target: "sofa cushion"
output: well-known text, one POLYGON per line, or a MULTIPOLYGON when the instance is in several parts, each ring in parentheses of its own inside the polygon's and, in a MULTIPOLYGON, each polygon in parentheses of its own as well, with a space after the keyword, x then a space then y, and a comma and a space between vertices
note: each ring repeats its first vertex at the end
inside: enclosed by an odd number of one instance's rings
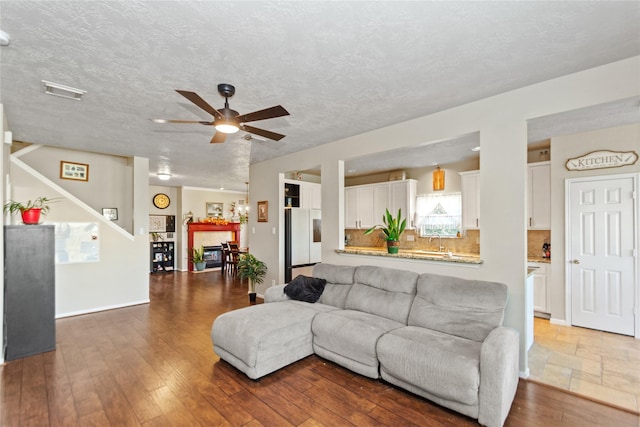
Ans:
POLYGON ((502 325, 507 298, 507 286, 500 283, 475 280, 469 280, 448 276, 425 273, 420 275, 417 285, 417 294, 413 302, 409 316, 408 325, 418 326, 481 342, 495 328, 502 325))
POLYGON ((352 266, 347 266, 319 263, 314 266, 313 273, 313 277, 325 279, 326 283, 324 290, 318 302, 340 308, 344 308, 346 299, 352 285, 356 267, 352 266))
POLYGON ((356 310, 384 317, 402 323, 406 325, 408 316, 415 293, 418 274, 414 272, 373 266, 359 266, 355 272, 354 283, 345 303, 345 309, 356 310))
POLYGON ((312 326, 314 350, 319 346, 326 351, 319 355, 333 360, 328 353, 333 353, 366 366, 373 367, 374 377, 378 375, 378 363, 376 351, 376 343, 380 336, 389 331, 404 326, 403 324, 386 318, 359 311, 347 310, 335 310, 330 312, 319 313, 313 318, 312 326))
POLYGON ((251 306, 231 311, 218 316, 213 323, 211 335, 214 346, 222 349, 244 363, 248 367, 261 372, 261 365, 275 366, 274 370, 294 361, 282 362, 289 353, 294 353, 293 349, 303 357, 313 353, 311 329, 311 323, 314 316, 319 312, 336 309, 335 307, 319 304, 312 304, 291 300, 251 306), (301 352, 300 346, 304 347, 305 351, 301 352))
POLYGON ((283 288, 286 295, 295 300, 303 301, 311 303, 315 303, 320 297, 324 289, 326 283, 325 279, 316 278, 300 275, 296 277, 283 288))
POLYGON ((383 379, 387 374, 415 386, 443 399, 456 401, 469 405, 477 405, 480 382, 479 372, 481 343, 474 341, 414 326, 407 326, 390 332, 378 339, 377 352, 383 379))

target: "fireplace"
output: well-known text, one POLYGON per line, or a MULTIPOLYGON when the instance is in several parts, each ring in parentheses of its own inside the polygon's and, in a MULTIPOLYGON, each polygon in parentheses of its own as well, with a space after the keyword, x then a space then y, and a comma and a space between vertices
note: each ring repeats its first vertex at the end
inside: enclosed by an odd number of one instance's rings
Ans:
POLYGON ((214 268, 222 266, 222 247, 218 245, 219 246, 204 246, 204 259, 206 263, 206 268, 214 268))
MULTIPOLYGON (((187 249, 188 253, 191 253, 194 247, 206 246, 208 245, 212 246, 219 242, 226 241, 239 241, 240 233, 240 224, 238 223, 217 224, 207 223, 188 223, 188 240, 187 249), (213 239, 202 239, 206 241, 201 242, 198 240, 196 241, 197 245, 194 245, 194 235, 203 232, 208 235, 212 232, 228 232, 225 236, 221 237, 217 236, 213 239)), ((188 262, 188 271, 193 271, 194 267, 193 262, 188 262)), ((221 255, 218 251, 218 265, 221 265, 221 255)))

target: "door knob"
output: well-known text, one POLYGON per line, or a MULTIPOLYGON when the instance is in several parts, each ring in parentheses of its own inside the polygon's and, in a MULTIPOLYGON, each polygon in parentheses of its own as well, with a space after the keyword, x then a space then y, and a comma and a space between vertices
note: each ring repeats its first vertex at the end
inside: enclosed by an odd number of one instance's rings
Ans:
POLYGON ((573 264, 580 264, 580 260, 576 259, 575 259, 571 261, 573 264))

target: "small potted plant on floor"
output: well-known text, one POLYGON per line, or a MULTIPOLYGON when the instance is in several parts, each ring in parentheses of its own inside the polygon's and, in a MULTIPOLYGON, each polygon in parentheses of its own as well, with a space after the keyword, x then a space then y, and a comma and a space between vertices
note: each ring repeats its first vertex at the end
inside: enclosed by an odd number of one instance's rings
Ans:
POLYGON ((255 285, 262 283, 267 272, 267 267, 265 263, 257 259, 254 255, 248 253, 240 256, 238 263, 238 275, 240 279, 248 279, 249 283, 249 297, 250 303, 255 303, 256 299, 256 294, 255 285))
POLYGON ((204 247, 202 246, 199 248, 192 248, 192 251, 191 258, 196 270, 199 271, 203 271, 206 267, 206 262, 204 258, 204 247))
POLYGON ((401 213, 401 209, 398 210, 398 214, 396 218, 391 215, 388 209, 386 209, 386 213, 383 217, 383 221, 384 225, 375 225, 364 232, 365 236, 380 228, 386 237, 388 253, 393 254, 397 254, 399 249, 399 242, 401 234, 404 232, 406 225, 406 219, 402 219, 401 213))
POLYGON ((18 212, 21 213, 23 223, 26 225, 38 224, 41 215, 46 215, 50 208, 48 203, 53 203, 56 199, 51 199, 41 196, 33 200, 29 200, 25 203, 11 200, 4 204, 4 212, 8 212, 12 215, 18 212))

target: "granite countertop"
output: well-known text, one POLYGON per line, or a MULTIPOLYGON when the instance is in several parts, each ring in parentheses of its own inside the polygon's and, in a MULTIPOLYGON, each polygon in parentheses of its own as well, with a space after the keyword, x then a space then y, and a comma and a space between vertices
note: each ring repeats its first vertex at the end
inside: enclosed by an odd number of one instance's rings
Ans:
POLYGON ((542 263, 546 263, 550 264, 551 263, 551 259, 550 258, 536 257, 528 256, 527 261, 529 262, 542 263))
POLYGON ((470 254, 454 253, 450 254, 445 252, 441 254, 436 252, 416 250, 400 250, 398 254, 388 254, 386 247, 364 247, 348 246, 343 249, 337 249, 335 253, 345 254, 366 255, 408 259, 423 260, 447 262, 473 264, 482 264, 483 261, 478 254, 470 254))

